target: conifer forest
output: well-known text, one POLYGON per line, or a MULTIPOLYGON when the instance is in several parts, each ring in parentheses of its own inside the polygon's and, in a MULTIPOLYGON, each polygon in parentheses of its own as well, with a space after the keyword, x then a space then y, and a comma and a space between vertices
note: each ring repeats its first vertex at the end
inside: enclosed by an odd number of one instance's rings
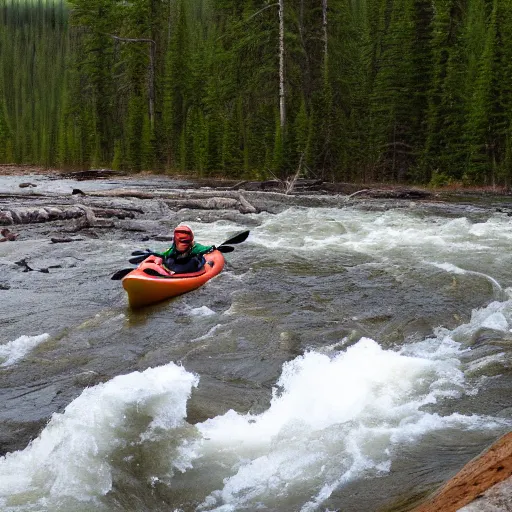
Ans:
POLYGON ((336 181, 432 184, 512 185, 512 0, 68 0, 0 0, 0 162, 75 169, 104 167, 136 172, 146 170, 189 175, 260 179, 295 175, 336 181))

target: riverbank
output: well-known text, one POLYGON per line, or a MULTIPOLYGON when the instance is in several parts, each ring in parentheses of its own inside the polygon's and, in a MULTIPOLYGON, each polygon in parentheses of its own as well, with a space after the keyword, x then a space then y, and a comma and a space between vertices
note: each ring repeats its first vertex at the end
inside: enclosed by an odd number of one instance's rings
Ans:
POLYGON ((146 171, 138 173, 131 173, 109 169, 73 170, 67 170, 31 165, 0 164, 0 176, 50 175, 59 178, 65 177, 82 181, 90 179, 102 179, 116 177, 122 180, 139 179, 155 179, 164 178, 188 182, 191 186, 198 187, 225 188, 243 188, 253 190, 271 190, 288 193, 307 192, 321 192, 329 194, 361 195, 365 197, 397 199, 432 199, 451 202, 469 201, 473 203, 483 202, 491 198, 501 198, 505 201, 510 197, 512 202, 512 191, 509 187, 497 186, 483 186, 467 187, 460 183, 455 183, 441 187, 432 187, 417 185, 382 183, 361 183, 331 182, 315 179, 296 179, 292 177, 287 181, 273 179, 269 180, 255 181, 216 177, 199 177, 192 175, 172 174, 146 171))

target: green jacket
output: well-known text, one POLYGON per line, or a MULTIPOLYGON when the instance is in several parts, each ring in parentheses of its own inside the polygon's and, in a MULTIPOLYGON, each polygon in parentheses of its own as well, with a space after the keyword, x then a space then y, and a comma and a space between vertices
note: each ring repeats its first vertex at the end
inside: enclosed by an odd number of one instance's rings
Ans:
MULTIPOLYGON (((212 245, 204 245, 194 242, 193 246, 187 251, 183 255, 191 256, 200 255, 210 252, 216 247, 212 245)), ((174 242, 166 251, 161 254, 161 258, 175 257, 178 253, 174 244, 174 242)))

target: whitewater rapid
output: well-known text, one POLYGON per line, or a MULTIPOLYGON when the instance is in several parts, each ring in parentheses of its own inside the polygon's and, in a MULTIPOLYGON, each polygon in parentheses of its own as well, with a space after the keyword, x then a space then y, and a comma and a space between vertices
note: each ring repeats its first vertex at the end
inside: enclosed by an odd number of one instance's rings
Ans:
MULTIPOLYGON (((257 502, 278 509, 281 500, 297 500, 298 511, 315 510, 336 488, 353 479, 375 477, 388 471, 399 450, 429 432, 445 429, 498 429, 510 424, 509 420, 477 415, 467 416, 457 413, 442 416, 422 408, 441 399, 457 399, 461 394, 478 392, 465 378, 461 355, 470 349, 456 340, 462 330, 468 332, 483 326, 510 331, 512 302, 501 304, 494 303, 475 313, 471 323, 450 332, 440 330, 435 338, 410 345, 400 350, 383 350, 375 340, 364 338, 342 351, 327 346, 323 352, 310 351, 285 364, 274 389, 269 409, 258 415, 240 414, 233 411, 194 425, 186 423, 186 405, 193 388, 199 384, 199 377, 174 363, 116 377, 110 381, 87 389, 60 414, 55 414, 40 436, 25 449, 0 459, 0 503, 3 510, 56 510, 64 505, 73 511, 72 501, 93 503, 100 508, 100 498, 112 490, 115 454, 130 445, 144 448, 164 438, 170 449, 161 454, 165 472, 155 475, 150 469, 144 476, 148 483, 163 482, 172 487, 174 473, 188 473, 204 487, 204 497, 197 510, 236 510, 257 502), (215 488, 219 471, 222 475, 222 486, 215 488)), ((494 359, 480 362, 480 367, 493 363, 494 359)), ((472 362, 472 372, 479 363, 472 362)))
MULTIPOLYGON (((280 214, 260 216, 247 244, 256 256, 265 251, 283 266, 283 274, 317 259, 319 253, 329 255, 328 262, 343 268, 376 267, 398 283, 421 272, 438 272, 446 288, 456 293, 467 284, 461 277, 473 280, 472 285, 489 288, 489 300, 468 314, 469 319, 452 328, 438 326, 430 336, 391 346, 378 339, 344 337, 331 344, 319 344, 311 332, 311 347, 285 362, 273 386, 269 405, 263 412, 242 414, 233 410, 193 424, 187 421, 187 407, 202 377, 178 361, 120 375, 86 389, 61 412, 55 414, 30 446, 0 458, 0 508, 7 512, 116 510, 107 497, 132 477, 152 495, 175 496, 174 511, 189 510, 227 512, 258 509, 306 512, 325 509, 324 503, 348 483, 388 476, 404 449, 415 445, 431 434, 456 436, 473 431, 496 435, 511 428, 512 421, 508 415, 465 414, 458 411, 458 400, 478 395, 493 378, 508 373, 512 334, 512 274, 511 270, 512 230, 506 217, 497 215, 482 221, 425 216, 405 211, 367 212, 350 209, 290 209, 280 214), (482 349, 487 338, 493 342, 482 349)), ((228 321, 243 317, 252 306, 261 316, 267 303, 247 304, 234 295, 223 312, 204 304, 197 307, 178 302, 173 308, 184 325, 198 325, 198 333, 186 340, 192 349, 223 337, 228 321)), ((51 332, 34 335, 23 335, 0 346, 0 366, 11 368, 51 341, 51 332)), ((199 220, 191 223, 200 241, 217 241, 241 226, 224 222, 204 224, 199 220)), ((254 270, 250 267, 227 272, 223 286, 247 279, 254 270)), ((110 320, 126 327, 127 318, 116 313, 110 320)), ((120 254, 127 247, 112 248, 120 254)), ((243 346, 243 336, 234 341, 243 346)))

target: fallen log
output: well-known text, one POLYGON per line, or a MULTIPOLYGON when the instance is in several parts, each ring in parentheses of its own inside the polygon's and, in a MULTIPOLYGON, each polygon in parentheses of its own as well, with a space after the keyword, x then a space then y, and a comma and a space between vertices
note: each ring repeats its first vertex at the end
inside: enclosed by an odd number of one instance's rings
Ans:
POLYGON ((91 170, 77 171, 68 173, 64 173, 54 176, 55 179, 60 179, 64 178, 69 179, 74 179, 78 181, 91 180, 98 179, 109 178, 117 176, 125 176, 126 173, 109 169, 89 169, 91 170))
POLYGON ((240 211, 242 213, 257 213, 258 209, 251 204, 241 195, 238 195, 238 197, 224 197, 216 196, 212 197, 194 198, 166 200, 164 201, 169 207, 183 209, 183 208, 209 210, 226 210, 231 209, 240 211))
POLYGON ((119 219, 123 219, 127 218, 131 219, 135 217, 134 211, 142 211, 138 209, 97 208, 79 204, 72 206, 63 206, 18 207, 0 211, 0 225, 5 225, 41 223, 59 220, 67 220, 74 219, 89 215, 89 223, 94 224, 98 218, 110 218, 115 217, 119 219))
POLYGON ((84 214, 83 208, 76 206, 61 208, 50 206, 45 206, 41 207, 19 207, 0 211, 0 225, 24 224, 39 223, 62 219, 71 219, 83 216, 84 214))
POLYGON ((467 464, 434 495, 419 507, 415 508, 412 512, 455 512, 482 495, 486 491, 498 483, 512 476, 512 431, 498 440, 487 450, 467 464))
POLYGON ((51 242, 55 244, 60 243, 68 243, 77 241, 81 241, 84 239, 82 238, 70 238, 68 237, 64 238, 60 238, 52 237, 51 240, 51 242))
POLYGON ((102 208, 98 208, 92 207, 93 212, 96 217, 108 218, 115 217, 121 219, 130 218, 128 219, 132 219, 136 216, 133 212, 122 209, 102 208))

